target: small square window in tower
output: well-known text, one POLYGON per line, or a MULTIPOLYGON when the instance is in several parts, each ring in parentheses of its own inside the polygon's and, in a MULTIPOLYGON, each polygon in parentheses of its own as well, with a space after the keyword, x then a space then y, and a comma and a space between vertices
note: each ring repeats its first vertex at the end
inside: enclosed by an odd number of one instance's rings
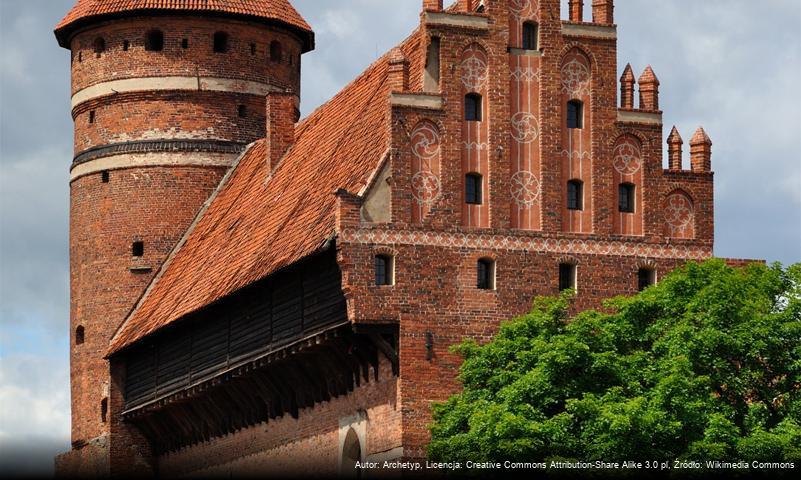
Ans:
POLYGON ((567 128, 572 129, 579 129, 583 128, 583 105, 581 101, 575 100, 570 100, 567 105, 567 128))
POLYGON ((474 93, 470 93, 465 96, 464 107, 464 115, 466 121, 482 121, 482 99, 481 95, 474 93))
POLYGON ((652 269, 648 268, 640 268, 638 271, 638 291, 643 291, 656 283, 656 271, 652 269))
POLYGON ((133 258, 134 257, 143 257, 144 255, 144 242, 140 241, 136 241, 132 243, 132 247, 131 249, 133 258))
POLYGON ((480 259, 477 263, 477 288, 484 290, 495 290, 495 262, 490 259, 480 259))
POLYGON ((158 30, 152 30, 147 33, 145 43, 145 51, 162 51, 164 48, 164 35, 162 31, 158 30))
POLYGON ((559 265, 559 290, 562 291, 570 289, 577 289, 577 269, 576 265, 569 263, 563 263, 559 265))
POLYGON ((583 183, 579 180, 570 180, 567 185, 567 208, 570 210, 583 210, 583 183))
POLYGON ((623 213, 635 213, 635 186, 630 183, 624 183, 619 185, 619 211, 623 213))
POLYGON ((466 174, 465 181, 465 203, 474 205, 478 205, 482 204, 482 175, 475 173, 466 174))
POLYGON ((394 257, 387 255, 377 255, 375 258, 374 268, 375 266, 375 284, 378 286, 389 286, 394 284, 394 257))

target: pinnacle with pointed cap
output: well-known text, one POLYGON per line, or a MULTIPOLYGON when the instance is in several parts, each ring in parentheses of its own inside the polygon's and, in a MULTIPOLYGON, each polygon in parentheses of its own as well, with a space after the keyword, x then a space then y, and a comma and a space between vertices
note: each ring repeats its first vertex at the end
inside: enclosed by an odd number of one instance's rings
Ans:
POLYGON ((635 78, 630 64, 627 64, 620 79, 621 85, 621 108, 626 109, 634 109, 634 92, 635 78))
POLYGON ((674 126, 671 131, 667 141, 668 145, 668 152, 669 166, 670 170, 677 171, 682 170, 682 149, 683 141, 676 127, 674 126))
POLYGON ((691 167, 693 172, 711 172, 711 165, 712 141, 701 126, 694 134, 690 141, 691 161, 691 167))
POLYGON ((654 83, 652 84, 661 85, 651 66, 649 64, 643 72, 639 78, 638 83, 643 84, 649 84, 654 83))
POLYGON ((640 93, 640 99, 639 108, 648 111, 659 111, 659 86, 660 84, 650 65, 648 65, 638 80, 640 93))
POLYGON ((690 145, 707 145, 711 146, 712 142, 710 138, 702 127, 699 127, 695 132, 693 136, 690 141, 690 145))

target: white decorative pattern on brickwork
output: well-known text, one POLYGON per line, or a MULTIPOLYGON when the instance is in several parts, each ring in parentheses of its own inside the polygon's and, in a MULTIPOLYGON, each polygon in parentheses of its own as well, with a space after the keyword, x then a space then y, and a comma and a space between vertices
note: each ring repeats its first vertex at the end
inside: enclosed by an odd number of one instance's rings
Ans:
POLYGON ((590 72, 587 66, 575 59, 573 59, 563 65, 561 70, 562 86, 562 92, 574 97, 578 97, 590 94, 590 72))
POLYGON ((425 205, 430 205, 434 203, 441 193, 441 183, 439 178, 431 172, 426 171, 422 171, 416 173, 412 178, 412 191, 414 199, 418 204, 425 205))
POLYGON ((537 117, 531 113, 527 112, 519 112, 511 117, 511 136, 519 143, 531 143, 539 137, 539 123, 537 117))
POLYGON ((640 169, 642 165, 641 150, 638 144, 633 139, 627 138, 616 145, 613 154, 613 166, 618 172, 624 175, 632 175, 637 173, 640 169))
POLYGON ((512 15, 519 19, 525 19, 535 15, 538 10, 538 0, 510 0, 510 8, 512 15))
POLYGON ((421 122, 411 134, 411 140, 412 150, 413 154, 422 160, 429 160, 438 154, 439 150, 440 142, 439 134, 435 126, 428 122, 421 122))
POLYGON ((540 78, 540 70, 529 67, 521 68, 523 67, 518 67, 513 70, 510 73, 511 78, 516 81, 528 83, 535 81, 535 80, 539 82, 540 78))
POLYGON ((523 207, 528 207, 536 203, 539 199, 541 192, 541 185, 536 175, 528 171, 518 171, 510 178, 510 192, 513 199, 518 206, 523 207))
POLYGON ((473 142, 475 141, 469 142, 463 142, 463 146, 466 150, 485 151, 489 149, 488 143, 482 142, 473 142))
POLYGON ((654 258, 668 258, 702 260, 712 257, 712 249, 706 247, 670 244, 650 244, 631 242, 572 239, 559 239, 521 236, 420 231, 371 229, 344 229, 340 235, 340 240, 345 243, 391 245, 410 245, 452 248, 466 248, 486 250, 502 250, 553 253, 557 254, 631 256, 654 258))
POLYGON ((694 207, 692 201, 684 194, 680 192, 675 192, 667 198, 664 210, 666 224, 668 228, 668 233, 671 237, 682 238, 692 237, 693 233, 693 225, 695 217, 694 207))
POLYGON ((591 156, 590 152, 587 151, 581 152, 577 150, 572 152, 567 150, 563 150, 561 155, 571 160, 590 160, 591 156))
POLYGON ((480 91, 486 83, 488 76, 488 63, 486 54, 476 45, 469 45, 465 51, 461 65, 461 78, 462 82, 467 89, 471 91, 480 91))

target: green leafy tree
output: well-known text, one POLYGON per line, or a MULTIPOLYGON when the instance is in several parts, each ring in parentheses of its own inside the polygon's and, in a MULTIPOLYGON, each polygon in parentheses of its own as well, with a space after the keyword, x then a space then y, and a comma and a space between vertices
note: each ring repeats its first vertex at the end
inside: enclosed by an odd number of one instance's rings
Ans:
POLYGON ((608 313, 586 311, 567 321, 572 292, 556 298, 538 298, 529 314, 502 325, 496 338, 482 347, 469 339, 453 349, 465 358, 459 375, 465 389, 444 403, 435 405, 429 456, 434 460, 544 460, 548 459, 613 460, 729 459, 779 461, 801 460, 801 263, 784 270, 779 266, 752 265, 745 268, 730 268, 719 260, 688 264, 636 296, 615 298, 604 304, 608 313))

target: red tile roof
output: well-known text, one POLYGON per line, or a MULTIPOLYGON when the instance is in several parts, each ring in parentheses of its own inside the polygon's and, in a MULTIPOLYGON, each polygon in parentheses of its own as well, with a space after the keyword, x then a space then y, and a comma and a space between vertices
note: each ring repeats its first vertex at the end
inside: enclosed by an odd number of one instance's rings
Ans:
MULTIPOLYGON (((264 141, 257 142, 241 157, 197 221, 167 261, 135 309, 111 341, 109 353, 113 354, 161 328, 317 251, 335 234, 336 192, 339 188, 356 193, 363 188, 379 165, 390 144, 388 66, 386 54, 332 99, 313 113, 297 126, 295 145, 279 163, 269 181, 264 141)), ((411 62, 411 78, 422 78, 422 49, 418 48, 419 36, 416 32, 400 47, 411 62)))
POLYGON ((63 20, 56 27, 55 32, 61 46, 68 48, 69 37, 73 31, 89 21, 95 21, 107 16, 128 13, 137 13, 159 11, 195 11, 201 13, 214 13, 255 17, 262 20, 277 21, 299 30, 307 37, 307 50, 313 49, 313 31, 305 20, 294 8, 288 0, 79 0, 63 20))

